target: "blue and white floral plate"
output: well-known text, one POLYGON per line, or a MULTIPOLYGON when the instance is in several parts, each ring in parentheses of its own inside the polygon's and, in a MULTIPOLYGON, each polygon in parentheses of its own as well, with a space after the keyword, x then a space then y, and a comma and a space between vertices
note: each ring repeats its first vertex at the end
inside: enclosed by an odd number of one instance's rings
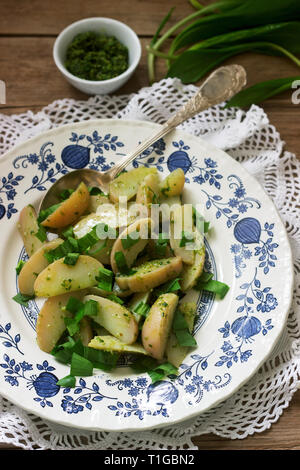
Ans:
POLYGON ((17 229, 19 211, 27 204, 37 205, 46 190, 63 174, 79 168, 107 169, 124 154, 132 150, 159 126, 145 122, 110 120, 96 120, 63 126, 40 135, 16 147, 0 159, 0 253, 1 275, 0 310, 0 393, 12 402, 27 410, 48 420, 77 428, 114 431, 141 430, 172 424, 192 417, 216 405, 231 395, 255 373, 270 353, 284 328, 292 296, 293 274, 291 251, 285 229, 273 204, 253 177, 227 154, 198 138, 177 130, 135 159, 134 166, 154 166, 163 175, 181 166, 186 176, 184 202, 202 204, 204 217, 211 223, 212 228, 206 240, 206 269, 214 272, 215 278, 230 284, 230 291, 222 301, 207 293, 191 293, 198 301, 198 315, 195 331, 198 346, 184 361, 175 380, 165 379, 154 386, 147 375, 135 375, 129 367, 120 367, 113 373, 98 372, 92 377, 78 379, 74 389, 59 388, 55 383, 68 373, 68 367, 56 362, 52 356, 39 350, 35 337, 35 324, 40 305, 32 300, 27 309, 11 300, 17 291, 16 267, 18 260, 27 258, 17 229))

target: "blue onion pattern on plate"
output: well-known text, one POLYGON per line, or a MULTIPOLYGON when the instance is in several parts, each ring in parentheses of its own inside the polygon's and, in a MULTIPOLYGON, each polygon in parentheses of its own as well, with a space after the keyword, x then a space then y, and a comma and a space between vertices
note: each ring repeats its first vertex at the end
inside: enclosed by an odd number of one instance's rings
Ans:
POLYGON ((199 204, 199 209, 212 228, 205 239, 207 255, 204 268, 214 273, 215 278, 230 285, 230 290, 223 301, 208 293, 193 293, 198 307, 198 315, 194 332, 198 346, 189 353, 175 376, 166 377, 155 385, 147 374, 135 374, 124 364, 112 374, 96 371, 93 377, 78 377, 75 388, 58 387, 56 381, 68 374, 68 368, 39 350, 35 342, 35 322, 41 305, 40 300, 29 302, 28 308, 15 304, 11 299, 17 292, 15 267, 20 259, 26 261, 27 257, 17 232, 18 213, 27 204, 36 205, 43 193, 63 174, 78 168, 108 169, 120 158, 148 136, 157 127, 149 123, 114 120, 99 120, 79 123, 52 130, 18 146, 0 161, 0 259, 5 271, 0 299, 0 391, 3 396, 33 413, 66 426, 115 431, 125 430, 138 431, 171 424, 192 417, 209 409, 232 394, 255 373, 272 349, 284 327, 291 299, 293 280, 291 252, 284 227, 273 205, 257 183, 243 168, 228 155, 200 139, 177 130, 170 137, 160 140, 133 161, 133 167, 145 166, 156 167, 162 178, 174 169, 183 168, 186 180, 184 203, 199 204))

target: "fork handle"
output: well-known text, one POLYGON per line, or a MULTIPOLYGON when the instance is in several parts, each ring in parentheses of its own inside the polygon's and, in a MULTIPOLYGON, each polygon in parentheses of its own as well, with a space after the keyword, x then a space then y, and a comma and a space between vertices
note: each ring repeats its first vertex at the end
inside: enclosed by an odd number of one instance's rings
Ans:
POLYGON ((234 64, 218 68, 211 74, 199 88, 195 95, 184 104, 174 115, 170 117, 157 133, 144 141, 137 147, 135 151, 122 159, 112 168, 108 171, 110 179, 113 179, 133 161, 138 156, 144 151, 150 147, 156 142, 163 137, 180 124, 204 110, 229 99, 237 93, 246 83, 246 74, 245 70, 242 66, 234 64))

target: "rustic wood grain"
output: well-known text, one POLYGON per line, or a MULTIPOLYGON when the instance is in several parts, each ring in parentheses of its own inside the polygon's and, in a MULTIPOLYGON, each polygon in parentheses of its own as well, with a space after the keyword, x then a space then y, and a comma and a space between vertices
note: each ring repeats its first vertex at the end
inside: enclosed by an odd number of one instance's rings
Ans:
MULTIPOLYGON (((30 110, 36 112, 46 105, 58 99, 66 98, 83 99, 88 97, 67 83, 55 67, 52 57, 52 50, 55 38, 60 31, 69 24, 83 18, 95 16, 111 17, 126 23, 135 30, 140 37, 143 50, 142 60, 135 74, 123 88, 118 91, 119 94, 135 92, 148 84, 146 61, 146 47, 162 18, 171 8, 175 6, 170 25, 194 11, 188 1, 182 0, 89 0, 81 1, 67 0, 63 2, 56 0, 11 0, 7 2, 1 2, 0 27, 0 78, 7 83, 7 104, 0 106, 0 112, 7 114, 21 113, 30 110)), ((244 439, 231 440, 210 434, 197 437, 192 440, 200 449, 243 450, 275 449, 280 450, 300 450, 300 391, 298 391, 278 421, 273 423, 269 430, 257 433, 244 439)), ((263 104, 271 123, 275 125, 286 145, 286 149, 299 155, 299 105, 292 104, 291 97, 292 91, 288 91, 278 96, 270 99, 263 104)), ((264 80, 275 78, 300 75, 299 69, 289 61, 283 58, 262 56, 252 53, 237 56, 226 63, 239 63, 246 68, 249 85, 264 80)), ((156 76, 158 80, 164 77, 166 72, 164 60, 157 60, 156 76)), ((14 445, 0 444, 0 449, 17 449, 14 445)))

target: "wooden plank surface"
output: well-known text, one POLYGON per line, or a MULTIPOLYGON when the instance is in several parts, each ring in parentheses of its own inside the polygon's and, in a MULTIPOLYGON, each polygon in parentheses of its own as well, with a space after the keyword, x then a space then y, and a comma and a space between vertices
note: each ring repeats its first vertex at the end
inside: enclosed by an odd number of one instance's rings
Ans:
MULTIPOLYGON (((143 53, 141 62, 136 72, 126 85, 117 94, 136 92, 142 87, 148 86, 146 59, 146 48, 163 16, 175 5, 170 25, 194 11, 188 1, 182 0, 118 0, 89 0, 81 1, 67 0, 63 2, 55 0, 12 0, 5 2, 0 0, 0 79, 5 81, 7 86, 7 104, 0 106, 0 112, 7 114, 21 113, 30 110, 35 112, 57 99, 67 98, 86 99, 85 95, 68 84, 57 70, 52 59, 52 50, 56 35, 70 23, 86 17, 99 16, 111 17, 124 22, 134 29, 141 39, 143 53)), ((241 440, 229 440, 210 434, 192 439, 199 449, 300 449, 300 390, 294 396, 290 405, 283 413, 279 420, 268 430, 241 440)), ((271 123, 275 125, 286 145, 286 149, 299 155, 299 106, 291 103, 292 89, 263 103, 271 123)), ((246 68, 249 84, 274 78, 300 75, 298 68, 289 61, 283 58, 262 56, 252 53, 237 56, 226 63, 239 63, 246 68)), ((158 60, 156 71, 156 79, 164 78, 166 70, 163 60, 158 60)), ((14 449, 14 446, 2 444, 0 449, 14 449)))

